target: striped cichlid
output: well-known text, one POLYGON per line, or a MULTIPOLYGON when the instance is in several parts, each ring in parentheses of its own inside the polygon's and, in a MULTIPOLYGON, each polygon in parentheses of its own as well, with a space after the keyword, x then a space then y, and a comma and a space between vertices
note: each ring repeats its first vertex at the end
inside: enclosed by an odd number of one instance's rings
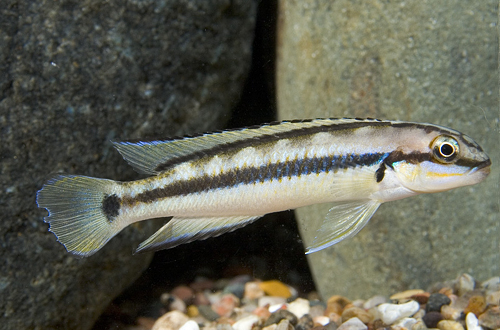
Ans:
POLYGON ((173 216, 171 220, 138 247, 137 252, 158 250, 223 234, 244 226, 269 213, 320 203, 334 203, 307 254, 318 251, 353 236, 366 225, 381 203, 425 193, 437 192, 481 182, 490 172, 490 160, 478 144, 466 135, 448 128, 427 124, 369 119, 315 119, 277 122, 244 128, 203 134, 165 141, 115 142, 114 146, 131 166, 139 171, 153 176, 130 182, 123 182, 73 175, 59 175, 48 181, 37 194, 37 205, 50 211, 44 222, 50 223, 50 229, 69 252, 79 256, 90 256, 96 252, 125 227, 135 222, 153 218, 173 216))

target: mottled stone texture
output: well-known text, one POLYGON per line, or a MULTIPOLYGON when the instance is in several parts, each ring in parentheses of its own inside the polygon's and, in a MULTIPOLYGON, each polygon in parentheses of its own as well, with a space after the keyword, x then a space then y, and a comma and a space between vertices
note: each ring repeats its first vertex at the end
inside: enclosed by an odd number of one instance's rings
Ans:
POLYGON ((62 172, 124 180, 139 178, 112 148, 109 140, 157 136, 164 137, 223 127, 231 108, 238 99, 250 64, 256 6, 256 2, 244 0, 70 1, 15 1, 3 0, 0 11, 0 180, 1 184, 0 197, 0 308, 2 329, 88 329, 105 306, 140 274, 150 261, 150 255, 132 255, 133 249, 155 229, 154 221, 132 226, 114 239, 102 251, 87 259, 75 259, 64 250, 41 219, 47 212, 36 208, 35 193, 51 173, 62 172))
MULTIPOLYGON (((383 205, 370 222, 355 238, 310 256, 309 260, 318 288, 324 297, 334 294, 362 297, 420 287, 424 288, 431 283, 453 277, 462 272, 473 274, 478 280, 498 275, 500 268, 499 190, 498 83, 497 1, 464 2, 460 1, 311 1, 297 1, 281 0, 279 4, 277 79, 278 110, 280 118, 327 117, 354 116, 429 122, 452 127, 470 135, 482 145, 493 160, 492 173, 485 183, 444 193, 420 196, 383 205)), ((323 205, 298 210, 301 232, 306 245, 311 243, 329 207, 323 205)))

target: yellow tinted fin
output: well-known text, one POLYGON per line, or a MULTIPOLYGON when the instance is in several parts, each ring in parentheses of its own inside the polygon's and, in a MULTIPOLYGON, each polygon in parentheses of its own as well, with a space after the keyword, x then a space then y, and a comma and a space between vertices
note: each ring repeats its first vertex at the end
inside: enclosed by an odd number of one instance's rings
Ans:
POLYGON ((170 248, 197 240, 202 240, 236 230, 256 220, 263 215, 258 216, 244 216, 222 217, 193 218, 175 217, 172 219, 149 238, 140 244, 135 253, 155 251, 170 248))
POLYGON ((307 248, 306 254, 316 252, 333 245, 347 238, 353 237, 355 235, 365 226, 381 204, 380 202, 372 200, 363 200, 359 201, 345 202, 335 204, 329 211, 324 222, 318 232, 311 246, 307 248))
POLYGON ((331 125, 333 121, 326 119, 315 120, 302 122, 286 122, 266 124, 259 126, 255 126, 234 130, 229 130, 211 133, 207 133, 196 136, 169 140, 162 140, 145 142, 113 142, 114 146, 128 163, 138 172, 148 174, 156 174, 174 165, 184 161, 196 159, 205 155, 207 151, 214 149, 224 148, 231 144, 247 140, 254 141, 262 137, 304 128, 331 125))
POLYGON ((118 224, 113 222, 111 216, 118 211, 120 205, 113 201, 112 192, 117 183, 111 180, 93 178, 84 176, 58 175, 47 182, 37 194, 37 203, 39 207, 48 209, 49 215, 44 218, 45 222, 50 224, 49 230, 56 235, 58 241, 63 244, 67 251, 77 256, 84 257, 90 256, 100 249, 123 228, 118 224), (109 205, 106 209, 106 199, 109 205))

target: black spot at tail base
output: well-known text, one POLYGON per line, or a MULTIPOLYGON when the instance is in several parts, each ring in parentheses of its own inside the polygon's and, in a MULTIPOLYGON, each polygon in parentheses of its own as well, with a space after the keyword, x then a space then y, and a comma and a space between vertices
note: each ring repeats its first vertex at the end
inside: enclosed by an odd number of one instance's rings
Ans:
POLYGON ((121 205, 121 199, 115 194, 111 195, 107 195, 103 200, 102 205, 102 210, 103 212, 106 216, 109 222, 112 222, 115 217, 118 216, 121 205))
POLYGON ((378 183, 382 181, 385 175, 385 171, 386 167, 384 162, 382 162, 380 166, 377 170, 375 174, 376 176, 376 182, 378 183))

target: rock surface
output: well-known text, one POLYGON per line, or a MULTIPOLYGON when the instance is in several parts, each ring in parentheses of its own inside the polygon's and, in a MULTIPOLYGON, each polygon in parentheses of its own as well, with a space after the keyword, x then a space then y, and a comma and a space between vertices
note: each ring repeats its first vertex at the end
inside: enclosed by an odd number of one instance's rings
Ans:
POLYGON ((105 306, 138 276, 150 261, 150 255, 132 255, 133 249, 154 230, 159 223, 147 222, 128 228, 97 254, 88 259, 76 260, 64 250, 41 220, 47 211, 36 209, 35 194, 51 173, 63 172, 125 180, 140 178, 111 147, 109 140, 154 137, 165 137, 220 128, 225 124, 230 109, 238 99, 249 67, 255 17, 256 1, 197 0, 149 1, 36 2, 7 0, 3 2, 0 26, 0 125, 1 184, 0 197, 1 214, 0 309, 2 313, 2 327, 9 329, 88 329, 105 306))
MULTIPOLYGON (((384 204, 366 227, 353 239, 308 256, 319 291, 325 297, 337 294, 365 297, 418 287, 424 287, 443 278, 450 278, 462 271, 475 270, 473 275, 492 276, 500 273, 499 240, 500 234, 498 204, 500 198, 498 165, 500 161, 499 139, 496 130, 498 119, 498 2, 491 0, 479 2, 472 9, 469 4, 453 1, 428 2, 332 1, 283 1, 279 2, 279 18, 277 60, 277 100, 280 119, 331 117, 372 117, 434 123, 452 127, 473 137, 490 154, 493 164, 491 176, 479 185, 437 194, 420 196, 384 204)), ((297 213, 305 246, 311 244, 329 209, 329 204, 299 209, 297 213)))

